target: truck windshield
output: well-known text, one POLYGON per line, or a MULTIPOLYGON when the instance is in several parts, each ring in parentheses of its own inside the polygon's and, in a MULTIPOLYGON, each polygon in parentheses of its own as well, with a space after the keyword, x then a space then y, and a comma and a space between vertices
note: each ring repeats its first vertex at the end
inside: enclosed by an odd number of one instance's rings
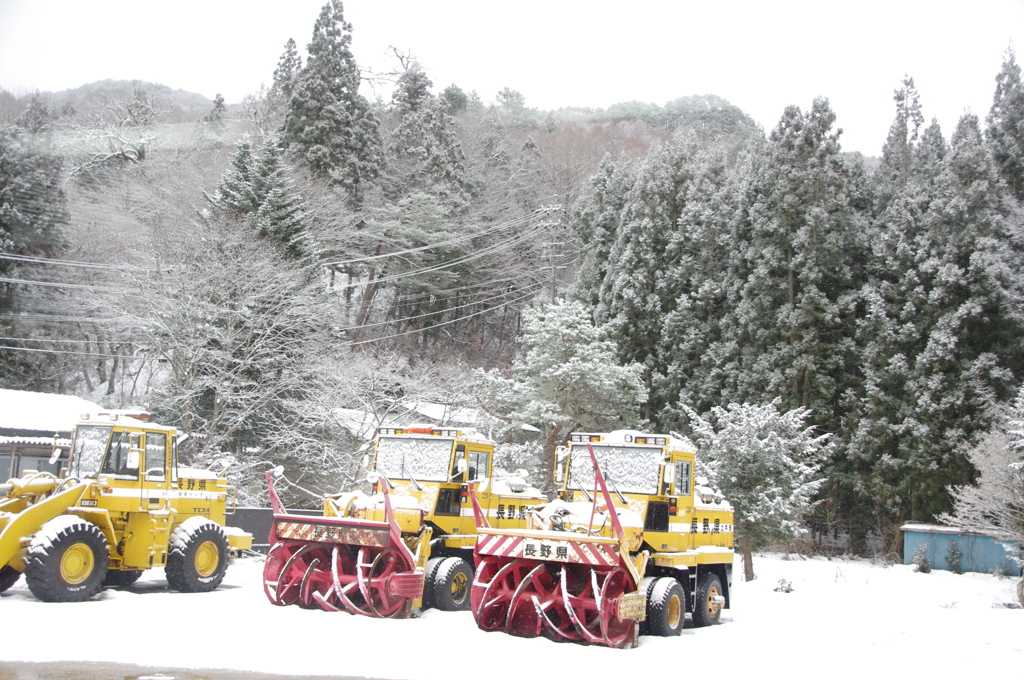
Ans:
POLYGON ((86 425, 77 427, 73 448, 71 464, 69 475, 80 479, 96 477, 107 446, 113 426, 86 425))
POLYGON ((378 440, 376 455, 376 469, 390 479, 408 479, 413 478, 419 481, 446 481, 453 444, 453 439, 433 438, 409 438, 383 437, 378 440))
MULTIPOLYGON (((617 490, 624 493, 656 494, 659 478, 659 468, 663 458, 662 448, 597 445, 592 445, 596 456, 610 491, 617 490)), ((572 445, 569 472, 568 488, 593 490, 595 482, 593 468, 586 445, 572 445)))

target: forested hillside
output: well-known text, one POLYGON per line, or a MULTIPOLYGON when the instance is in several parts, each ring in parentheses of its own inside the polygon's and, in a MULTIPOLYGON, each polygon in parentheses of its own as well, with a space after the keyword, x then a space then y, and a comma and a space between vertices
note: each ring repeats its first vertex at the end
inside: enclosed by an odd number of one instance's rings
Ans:
POLYGON ((401 415, 416 401, 482 409, 506 444, 506 464, 527 465, 541 482, 547 457, 573 428, 634 426, 693 434, 691 417, 736 402, 806 410, 816 433, 831 435, 816 505, 820 524, 849 528, 856 542, 873 532, 894 547, 900 523, 930 519, 951 508, 949 486, 976 481, 968 450, 995 426, 1024 379, 1024 239, 1024 89, 1014 54, 1008 50, 988 116, 965 115, 952 132, 927 123, 910 77, 895 92, 894 120, 880 160, 846 154, 827 99, 785 109, 775 129, 763 131, 742 111, 714 95, 682 97, 663 106, 630 101, 602 110, 535 111, 515 89, 502 90, 491 103, 455 84, 434 84, 413 60, 403 57, 390 101, 367 100, 340 3, 330 0, 317 20, 305 53, 289 40, 268 88, 239 103, 211 102, 146 83, 101 83, 66 93, 17 97, 0 91, 0 325, 0 386, 80 394, 110 407, 143 406, 159 421, 193 434, 193 460, 233 457, 243 485, 273 462, 315 491, 353 483, 361 474, 351 413, 365 414, 370 426, 401 415), (552 371, 569 363, 579 368, 579 380, 552 371))

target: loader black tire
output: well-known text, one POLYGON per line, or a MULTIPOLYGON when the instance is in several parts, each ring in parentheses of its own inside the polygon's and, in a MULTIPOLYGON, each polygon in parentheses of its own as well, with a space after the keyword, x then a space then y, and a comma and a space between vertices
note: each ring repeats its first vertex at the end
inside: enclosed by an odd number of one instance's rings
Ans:
POLYGON ((649 634, 664 637, 680 635, 685 625, 685 594, 679 582, 670 577, 662 577, 656 579, 648 593, 646 621, 649 634))
POLYGON ((60 516, 43 526, 31 541, 25 561, 25 575, 29 588, 35 597, 46 602, 75 602, 87 600, 100 591, 109 563, 109 549, 106 539, 98 527, 86 521, 68 516, 60 516))
POLYGON ((174 529, 171 535, 165 574, 170 588, 180 592, 208 592, 217 588, 224 578, 228 562, 228 541, 225 533, 219 525, 208 519, 200 517, 191 517, 174 529))
POLYGON ((3 593, 15 584, 21 576, 21 572, 8 565, 0 568, 0 593, 3 593))
MULTIPOLYGON (((649 576, 643 579, 639 590, 644 593, 646 605, 648 607, 651 600, 651 592, 658 579, 657 577, 649 576)), ((639 635, 650 635, 649 614, 644 620, 639 623, 639 635)))
POLYGON ((692 618, 695 627, 703 627, 718 624, 721 620, 721 609, 713 604, 713 597, 725 595, 720 580, 713 572, 704 572, 698 579, 697 589, 695 594, 692 618))
POLYGON ((461 611, 470 609, 470 593, 474 575, 474 571, 471 565, 465 560, 459 557, 450 557, 444 559, 438 566, 432 585, 432 597, 435 608, 444 611, 461 611))
POLYGON ((438 568, 445 558, 441 557, 435 557, 428 560, 425 570, 424 586, 422 604, 422 610, 434 607, 433 586, 434 581, 438 568))
POLYGON ((108 569, 106 576, 103 581, 103 588, 125 588, 129 587, 139 580, 144 571, 140 570, 126 570, 108 569))

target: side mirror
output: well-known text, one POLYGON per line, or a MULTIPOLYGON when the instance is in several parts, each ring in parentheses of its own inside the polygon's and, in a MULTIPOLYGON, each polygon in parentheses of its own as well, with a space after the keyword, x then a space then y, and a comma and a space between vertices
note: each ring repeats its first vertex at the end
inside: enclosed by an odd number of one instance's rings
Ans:
POLYGON ((675 492, 676 472, 676 466, 670 462, 663 464, 663 493, 667 494, 671 494, 675 492))
POLYGON ((369 454, 365 454, 362 458, 362 466, 364 470, 368 470, 370 467, 370 458, 369 454))
POLYGON ((459 473, 465 473, 468 469, 468 465, 467 461, 463 458, 459 458, 456 462, 456 471, 459 473))
POLYGON ((565 466, 569 455, 568 451, 562 449, 555 452, 556 453, 554 475, 554 482, 557 484, 562 484, 565 471, 565 466))
POLYGON ((127 455, 126 464, 126 468, 130 470, 138 470, 140 465, 140 455, 138 450, 130 449, 127 455))

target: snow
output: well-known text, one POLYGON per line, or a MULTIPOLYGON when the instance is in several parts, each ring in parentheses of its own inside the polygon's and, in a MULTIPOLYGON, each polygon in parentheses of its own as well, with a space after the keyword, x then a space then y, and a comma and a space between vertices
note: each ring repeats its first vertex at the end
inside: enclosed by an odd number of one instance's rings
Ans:
POLYGON ((232 564, 221 587, 212 593, 184 594, 167 592, 162 570, 150 570, 130 591, 107 591, 86 603, 46 604, 33 599, 22 579, 1 597, 5 620, 18 623, 7 627, 0 650, 0 667, 4 661, 64 661, 133 663, 164 672, 174 669, 229 669, 300 676, 325 675, 420 680, 451 677, 455 669, 481 669, 488 680, 558 674, 600 673, 600 677, 634 677, 638 668, 658 669, 671 659, 678 672, 711 666, 720 677, 760 677, 766 672, 796 677, 826 674, 831 678, 898 677, 1015 677, 1024 665, 1024 611, 1001 606, 1014 600, 1014 581, 989 575, 936 572, 922 575, 903 565, 886 567, 865 561, 756 555, 754 563, 759 578, 750 583, 734 581, 734 608, 724 611, 722 625, 703 629, 686 628, 678 639, 643 637, 637 650, 616 650, 565 644, 478 631, 469 612, 428 611, 415 620, 373 620, 345 614, 270 605, 261 591, 261 560, 247 557, 232 564), (86 623, 91 631, 118 631, 144 620, 174 636, 175 644, 102 644, 78 625, 58 625, 67 619, 86 623), (776 590, 784 580, 793 591, 776 590))
POLYGON ((95 413, 104 409, 92 402, 73 396, 4 389, 0 389, 0 427, 21 430, 46 431, 70 431, 83 414, 95 413))

